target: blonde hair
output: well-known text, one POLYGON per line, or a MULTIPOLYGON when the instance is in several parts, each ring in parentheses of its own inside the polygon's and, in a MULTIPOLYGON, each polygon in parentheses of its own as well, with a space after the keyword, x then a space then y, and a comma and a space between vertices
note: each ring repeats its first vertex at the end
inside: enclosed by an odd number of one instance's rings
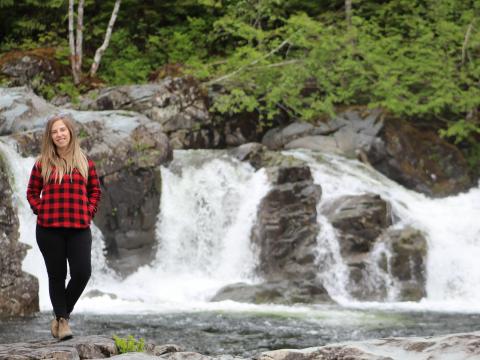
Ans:
POLYGON ((55 182, 61 183, 65 174, 71 175, 75 167, 85 179, 88 179, 88 161, 86 156, 80 147, 79 141, 75 131, 74 122, 73 118, 68 114, 57 114, 50 117, 46 124, 42 142, 41 153, 37 160, 41 165, 41 172, 44 183, 47 183, 53 171, 55 174, 55 182), (62 158, 58 155, 56 146, 53 142, 51 133, 54 123, 60 120, 63 121, 70 133, 70 141, 62 158))

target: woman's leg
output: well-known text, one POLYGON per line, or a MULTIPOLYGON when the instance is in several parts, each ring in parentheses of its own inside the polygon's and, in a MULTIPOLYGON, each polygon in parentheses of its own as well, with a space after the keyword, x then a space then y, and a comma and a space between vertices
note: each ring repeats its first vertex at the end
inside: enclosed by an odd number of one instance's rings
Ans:
POLYGON ((42 227, 37 225, 36 232, 37 243, 44 258, 47 270, 49 281, 49 292, 52 305, 57 319, 61 317, 67 317, 67 304, 65 290, 65 282, 67 273, 66 250, 66 246, 64 234, 64 229, 42 227))
POLYGON ((77 301, 81 295, 87 284, 91 274, 91 252, 92 238, 90 228, 85 229, 69 229, 69 235, 66 244, 66 251, 70 272, 70 280, 66 289, 66 309, 68 314, 71 313, 77 301))

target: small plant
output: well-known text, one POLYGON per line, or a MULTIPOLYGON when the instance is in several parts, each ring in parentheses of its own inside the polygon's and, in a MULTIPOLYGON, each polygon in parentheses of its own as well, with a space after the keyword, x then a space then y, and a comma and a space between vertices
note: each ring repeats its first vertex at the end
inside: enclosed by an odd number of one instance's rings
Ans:
POLYGON ((143 338, 141 338, 137 340, 131 335, 130 335, 126 338, 121 338, 115 335, 113 337, 115 344, 120 354, 131 352, 143 352, 145 347, 145 342, 143 338))

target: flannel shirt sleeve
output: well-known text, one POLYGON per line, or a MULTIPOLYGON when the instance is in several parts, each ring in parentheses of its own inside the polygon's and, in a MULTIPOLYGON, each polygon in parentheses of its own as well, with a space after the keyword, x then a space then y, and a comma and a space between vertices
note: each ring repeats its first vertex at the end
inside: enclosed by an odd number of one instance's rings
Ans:
POLYGON ((31 173, 29 181, 27 188, 27 199, 34 214, 38 215, 38 208, 41 202, 40 196, 43 188, 43 179, 41 173, 41 169, 40 165, 37 161, 33 167, 31 173))
POLYGON ((93 218, 97 210, 98 205, 101 197, 101 192, 99 180, 96 171, 93 161, 89 160, 89 173, 87 186, 88 206, 88 210, 92 218, 93 218))

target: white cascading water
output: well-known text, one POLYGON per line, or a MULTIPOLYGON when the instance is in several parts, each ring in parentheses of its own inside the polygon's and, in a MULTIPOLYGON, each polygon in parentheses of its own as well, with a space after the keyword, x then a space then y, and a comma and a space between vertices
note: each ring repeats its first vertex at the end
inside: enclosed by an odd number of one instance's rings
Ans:
MULTIPOLYGON (((359 162, 336 156, 302 151, 290 151, 286 153, 309 162, 315 182, 322 186, 322 199, 317 207, 322 232, 318 236, 318 257, 327 261, 319 263, 319 272, 330 294, 339 304, 350 307, 381 307, 476 312, 480 311, 480 220, 480 187, 473 188, 467 193, 442 199, 431 199, 421 194, 406 189, 359 162), (401 220, 395 227, 410 225, 421 230, 427 235, 428 247, 427 278, 427 298, 417 303, 359 303, 348 297, 346 268, 342 261, 334 229, 322 213, 323 205, 340 196, 366 193, 377 193, 392 204, 392 210, 401 220)), ((124 280, 117 279, 106 267, 102 252, 103 242, 100 231, 94 227, 93 276, 88 289, 98 289, 108 295, 92 298, 81 298, 76 310, 110 312, 166 311, 197 308, 214 308, 219 306, 206 302, 222 286, 239 281, 255 282, 255 250, 250 246, 249 236, 261 198, 267 193, 269 186, 264 170, 255 171, 250 166, 227 157, 224 153, 208 151, 176 151, 173 163, 167 168, 162 168, 162 196, 157 227, 158 255, 152 266, 145 266, 124 280)), ((40 278, 41 309, 49 309, 48 285, 42 257, 35 243, 35 218, 26 201, 25 194, 28 178, 34 159, 21 157, 16 151, 13 141, 3 138, 0 142, 0 148, 9 163, 14 182, 14 202, 20 218, 20 240, 33 246, 22 264, 24 269, 40 278)), ((395 289, 393 285, 389 291, 390 299, 395 299, 395 289)), ((240 309, 243 305, 230 303, 231 308, 240 309)))
MULTIPOLYGON (((343 195, 356 195, 368 192, 375 193, 391 203, 393 212, 402 220, 393 226, 400 228, 406 225, 410 225, 426 233, 428 246, 427 267, 427 298, 417 303, 379 303, 361 304, 349 298, 345 289, 345 266, 340 259, 338 246, 333 249, 337 255, 330 255, 336 274, 327 277, 335 280, 326 282, 329 292, 340 304, 348 306, 360 306, 420 308, 435 310, 468 311, 480 311, 480 257, 480 187, 473 188, 467 193, 440 199, 432 199, 418 193, 406 189, 356 160, 350 160, 339 156, 322 154, 305 151, 290 151, 285 153, 306 161, 312 170, 315 183, 322 185, 322 199, 319 205, 319 211, 322 212, 322 205, 343 195)), ((330 238, 336 234, 327 228, 329 244, 337 243, 330 238)), ((319 238, 319 244, 325 241, 326 234, 321 234, 319 238)), ((394 297, 396 289, 392 288, 390 297, 394 297)))

